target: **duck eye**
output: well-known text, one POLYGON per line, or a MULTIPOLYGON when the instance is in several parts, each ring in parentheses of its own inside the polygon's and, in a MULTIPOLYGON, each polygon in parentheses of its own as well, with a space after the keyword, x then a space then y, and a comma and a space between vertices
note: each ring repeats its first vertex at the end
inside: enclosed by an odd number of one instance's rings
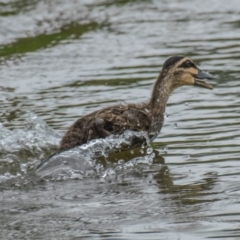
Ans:
POLYGON ((185 63, 186 68, 187 67, 191 67, 192 65, 192 64, 188 59, 185 63))

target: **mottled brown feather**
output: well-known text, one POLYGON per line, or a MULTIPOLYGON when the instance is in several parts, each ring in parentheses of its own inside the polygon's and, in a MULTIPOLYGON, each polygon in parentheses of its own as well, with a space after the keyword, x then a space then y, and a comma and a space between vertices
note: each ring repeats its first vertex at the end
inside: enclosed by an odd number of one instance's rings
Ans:
POLYGON ((94 120, 99 117, 105 121, 104 128, 112 134, 122 134, 125 130, 142 131, 149 131, 152 121, 152 116, 145 110, 144 110, 142 105, 136 105, 132 104, 130 105, 119 105, 113 106, 97 111, 84 116, 76 121, 69 129, 62 139, 60 143, 60 151, 62 151, 86 143, 91 140, 94 139, 102 138, 97 131, 95 127, 94 120))

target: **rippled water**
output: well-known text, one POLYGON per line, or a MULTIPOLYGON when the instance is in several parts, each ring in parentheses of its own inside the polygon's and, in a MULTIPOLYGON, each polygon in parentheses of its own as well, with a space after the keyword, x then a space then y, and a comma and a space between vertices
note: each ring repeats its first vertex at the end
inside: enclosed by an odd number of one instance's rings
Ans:
POLYGON ((126 0, 77 0, 73 1, 53 0, 49 1, 1 0, 0 5, 0 153, 0 233, 1 239, 186 239, 240 239, 240 201, 239 124, 240 100, 239 96, 240 88, 239 74, 240 64, 240 27, 239 0, 228 0, 191 1, 187 0, 160 1, 126 0), (36 172, 36 166, 55 150, 61 137, 69 126, 81 116, 104 106, 122 102, 141 102, 148 99, 154 82, 166 57, 179 54, 191 57, 203 69, 208 70, 217 78, 210 83, 215 87, 212 91, 193 87, 184 87, 174 92, 168 102, 166 118, 161 133, 153 144, 112 154, 109 150, 130 142, 132 133, 95 142, 69 151, 53 159, 49 166, 43 166, 36 172))

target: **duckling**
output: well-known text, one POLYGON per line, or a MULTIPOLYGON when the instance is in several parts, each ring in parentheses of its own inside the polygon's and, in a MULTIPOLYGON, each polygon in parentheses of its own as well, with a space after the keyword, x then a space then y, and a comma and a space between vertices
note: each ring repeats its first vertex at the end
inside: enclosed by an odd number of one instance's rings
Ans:
POLYGON ((177 88, 187 85, 192 85, 210 89, 214 88, 202 79, 213 79, 214 77, 210 74, 199 69, 189 58, 181 56, 172 56, 166 60, 158 77, 154 85, 150 100, 144 103, 138 104, 131 104, 125 105, 121 104, 104 108, 100 110, 87 114, 79 119, 71 126, 63 137, 60 143, 59 152, 84 144, 93 139, 105 138, 111 135, 115 135, 122 134, 125 130, 140 131, 146 131, 151 141, 155 139, 161 130, 164 120, 164 113, 169 95, 177 88))

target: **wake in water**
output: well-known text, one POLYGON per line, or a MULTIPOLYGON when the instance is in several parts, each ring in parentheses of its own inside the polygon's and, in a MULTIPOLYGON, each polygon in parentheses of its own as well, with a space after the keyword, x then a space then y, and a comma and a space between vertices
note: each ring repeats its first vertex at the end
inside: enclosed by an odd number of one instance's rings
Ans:
POLYGON ((23 176, 31 170, 35 168, 38 163, 39 165, 39 160, 45 158, 48 151, 56 148, 62 136, 51 128, 33 112, 30 112, 26 120, 25 125, 23 129, 18 129, 10 130, 4 126, 0 122, 0 182, 11 178, 23 176))
POLYGON ((137 132, 127 131, 123 134, 108 137, 104 139, 97 139, 85 144, 47 158, 47 154, 50 150, 54 151, 57 147, 62 136, 47 125, 44 121, 37 117, 34 113, 30 113, 26 121, 26 126, 22 129, 10 130, 0 124, 0 158, 1 160, 0 181, 15 177, 23 176, 30 172, 41 178, 62 179, 66 179, 71 178, 76 179, 80 179, 91 176, 96 176, 106 178, 116 172, 143 162, 147 164, 151 164, 154 156, 150 145, 150 141, 146 133, 142 132, 137 132), (135 150, 128 150, 132 155, 127 163, 125 158, 117 157, 110 160, 110 156, 115 153, 120 152, 120 149, 128 149, 139 141, 144 143, 138 150, 141 156, 132 153, 135 150), (105 164, 101 162, 100 158, 104 158, 105 164), (39 165, 41 159, 43 160, 47 159, 39 165), (112 160, 116 162, 113 166, 112 160))

